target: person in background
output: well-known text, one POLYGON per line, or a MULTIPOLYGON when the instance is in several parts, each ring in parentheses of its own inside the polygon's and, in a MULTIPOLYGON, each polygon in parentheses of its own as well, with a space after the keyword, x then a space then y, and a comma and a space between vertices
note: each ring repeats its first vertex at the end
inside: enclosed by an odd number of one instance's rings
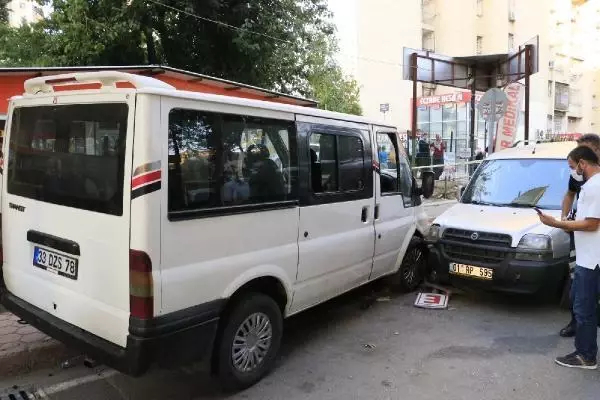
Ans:
POLYGON ((548 226, 574 233, 576 253, 576 264, 571 291, 573 307, 576 322, 575 339, 575 352, 562 357, 558 357, 554 360, 559 365, 572 368, 597 369, 597 330, 598 318, 597 311, 600 274, 600 211, 600 169, 598 156, 593 150, 586 146, 578 146, 569 153, 568 159, 569 167, 584 177, 585 182, 581 187, 577 203, 577 212, 575 220, 558 220, 537 210, 541 222, 548 226))
POLYGON ((485 156, 483 151, 482 149, 478 149, 476 154, 475 156, 475 160, 483 160, 485 156))
POLYGON ((383 146, 379 146, 378 157, 379 157, 380 169, 388 169, 388 162, 389 158, 386 149, 385 145, 381 145, 383 146))
POLYGON ((441 137, 438 133, 434 142, 429 146, 432 150, 433 156, 433 164, 437 166, 434 169, 434 176, 437 181, 443 172, 444 168, 443 163, 444 165, 444 153, 446 149, 445 141, 442 141, 441 137))
POLYGON ((420 167, 427 166, 431 166, 431 158, 430 147, 427 141, 427 135, 419 131, 417 132, 420 133, 418 144, 417 147, 416 162, 416 166, 420 167))
MULTIPOLYGON (((571 169, 571 175, 568 184, 568 189, 564 196, 562 204, 561 220, 571 220, 575 219, 576 210, 575 201, 579 194, 581 188, 584 183, 584 178, 575 171, 575 169, 571 169)), ((593 150, 599 158, 600 156, 600 136, 593 134, 587 134, 580 137, 577 141, 577 146, 586 146, 593 150)), ((562 337, 575 337, 576 323, 571 303, 571 319, 567 325, 559 331, 559 335, 562 337)), ((572 252, 575 248, 573 233, 571 233, 571 250, 572 252)))

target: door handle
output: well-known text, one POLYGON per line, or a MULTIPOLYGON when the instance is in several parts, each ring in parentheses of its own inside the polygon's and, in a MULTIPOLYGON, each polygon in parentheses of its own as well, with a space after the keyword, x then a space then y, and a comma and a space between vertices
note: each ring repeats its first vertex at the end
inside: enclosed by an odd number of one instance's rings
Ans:
POLYGON ((367 222, 368 214, 368 206, 364 206, 362 209, 361 217, 361 221, 363 222, 367 222))
POLYGON ((374 213, 374 218, 375 220, 379 220, 380 208, 380 204, 376 204, 375 206, 374 213))

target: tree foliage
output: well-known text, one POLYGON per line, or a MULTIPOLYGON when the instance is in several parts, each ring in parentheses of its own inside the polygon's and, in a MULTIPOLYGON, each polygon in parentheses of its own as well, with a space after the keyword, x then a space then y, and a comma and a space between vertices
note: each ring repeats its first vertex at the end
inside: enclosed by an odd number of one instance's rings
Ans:
POLYGON ((332 41, 334 33, 326 0, 206 0, 202 1, 182 0, 46 0, 54 10, 48 18, 30 26, 15 28, 0 27, 0 65, 21 66, 129 65, 140 64, 161 64, 289 93, 307 96, 323 96, 326 106, 339 109, 339 103, 348 96, 335 99, 339 93, 357 94, 357 86, 343 77, 338 66, 330 68, 331 54, 315 57, 315 51, 332 51, 331 47, 322 45, 332 41))
POLYGON ((308 64, 312 66, 312 70, 308 78, 309 85, 312 90, 312 97, 318 99, 321 108, 328 110, 351 114, 362 115, 362 110, 360 104, 360 89, 358 83, 353 78, 345 76, 341 68, 333 57, 337 50, 336 42, 330 38, 324 37, 314 43, 308 64))
POLYGON ((10 0, 0 0, 0 24, 4 24, 8 23, 8 4, 10 0))

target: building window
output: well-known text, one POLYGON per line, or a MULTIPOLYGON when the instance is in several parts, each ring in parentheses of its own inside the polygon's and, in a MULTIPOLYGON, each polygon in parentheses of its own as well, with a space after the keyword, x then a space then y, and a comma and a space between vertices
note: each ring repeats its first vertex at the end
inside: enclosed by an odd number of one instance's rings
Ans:
POLYGON ((310 139, 311 149, 318 145, 319 152, 311 151, 311 177, 313 193, 333 193, 359 191, 365 187, 364 145, 361 137, 320 133, 313 133, 310 139))
POLYGON ((548 83, 547 90, 548 96, 549 98, 552 97, 553 81, 549 80, 548 79, 548 83))
POLYGON ((182 109, 172 109, 169 115, 168 164, 168 208, 169 212, 211 209, 295 200, 295 177, 296 165, 294 129, 290 122, 240 115, 224 114, 182 109))
POLYGON ((555 109, 558 110, 564 111, 568 110, 569 106, 569 93, 570 95, 569 85, 562 83, 555 83, 555 109))
POLYGON ((565 113, 563 112, 556 112, 554 116, 554 133, 557 134, 562 133, 564 132, 563 125, 563 120, 565 117, 565 113))
POLYGON ((477 15, 478 17, 482 17, 484 13, 484 9, 483 0, 477 0, 477 15))
POLYGON ((515 45, 514 34, 510 33, 508 35, 508 50, 511 51, 515 49, 515 45))
POLYGON ((423 30, 422 33, 422 49, 426 51, 429 51, 434 52, 435 50, 435 39, 434 32, 429 30, 423 30))
POLYGON ((477 36, 476 39, 476 54, 478 55, 482 54, 483 41, 483 37, 481 36, 477 36))
POLYGON ((516 6, 516 1, 514 0, 509 0, 509 4, 508 17, 509 22, 515 22, 516 20, 515 10, 516 6))

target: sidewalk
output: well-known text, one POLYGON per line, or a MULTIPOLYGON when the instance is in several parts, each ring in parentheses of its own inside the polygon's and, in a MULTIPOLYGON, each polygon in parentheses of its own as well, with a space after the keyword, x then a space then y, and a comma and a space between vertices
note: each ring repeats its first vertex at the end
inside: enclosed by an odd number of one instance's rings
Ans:
POLYGON ((55 366, 71 354, 65 346, 43 334, 28 324, 20 322, 19 318, 8 312, 0 313, 0 377, 11 376, 28 372, 34 369, 45 368, 55 366))

